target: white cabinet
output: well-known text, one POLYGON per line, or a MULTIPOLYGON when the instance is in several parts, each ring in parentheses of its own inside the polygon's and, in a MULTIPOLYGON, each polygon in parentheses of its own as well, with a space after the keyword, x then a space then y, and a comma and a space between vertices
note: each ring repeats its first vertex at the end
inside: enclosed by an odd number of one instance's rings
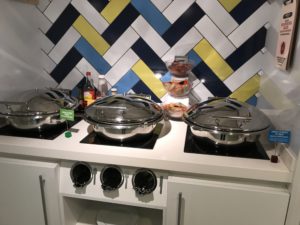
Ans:
POLYGON ((285 188, 280 186, 262 185, 243 184, 186 178, 173 177, 169 177, 168 188, 167 213, 167 225, 284 225, 285 218, 289 199, 289 195, 285 188))
POLYGON ((54 163, 36 162, 32 161, 4 158, 0 158, 0 225, 57 225, 61 224, 60 220, 58 186, 58 179, 57 175, 58 169, 58 165, 54 163))

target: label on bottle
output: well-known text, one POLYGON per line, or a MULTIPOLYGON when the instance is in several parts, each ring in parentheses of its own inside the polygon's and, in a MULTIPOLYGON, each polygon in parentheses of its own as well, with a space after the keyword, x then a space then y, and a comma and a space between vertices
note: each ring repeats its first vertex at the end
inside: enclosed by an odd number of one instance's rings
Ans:
POLYGON ((87 106, 94 102, 95 98, 95 91, 93 90, 87 90, 89 91, 84 91, 84 101, 86 102, 87 106))

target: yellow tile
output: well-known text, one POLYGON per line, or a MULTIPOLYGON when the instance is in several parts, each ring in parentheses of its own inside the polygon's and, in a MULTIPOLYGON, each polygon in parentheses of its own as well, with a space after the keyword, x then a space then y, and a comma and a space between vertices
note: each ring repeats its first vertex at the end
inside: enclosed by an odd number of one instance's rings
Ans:
POLYGON ((100 55, 104 55, 104 53, 108 50, 110 46, 109 45, 102 37, 90 24, 84 17, 80 16, 79 16, 77 20, 75 21, 73 25, 76 30, 91 44, 100 55))
POLYGON ((210 44, 206 39, 202 39, 194 48, 195 51, 200 57, 210 68, 222 81, 229 77, 233 72, 233 70, 232 69, 220 55, 210 44))
POLYGON ((112 23, 116 18, 124 9, 130 2, 130 0, 110 0, 110 1, 107 5, 102 11, 101 14, 108 22, 108 23, 112 23))
POLYGON ((155 76, 151 69, 141 60, 139 60, 132 68, 132 69, 137 75, 151 90, 155 95, 159 98, 163 97, 166 93, 166 91, 161 81, 155 77, 155 76))
POLYGON ((255 75, 247 81, 235 91, 229 96, 231 97, 244 102, 254 95, 259 91, 260 83, 260 75, 257 74, 255 75))
POLYGON ((218 0, 228 12, 231 12, 241 1, 242 0, 218 0))

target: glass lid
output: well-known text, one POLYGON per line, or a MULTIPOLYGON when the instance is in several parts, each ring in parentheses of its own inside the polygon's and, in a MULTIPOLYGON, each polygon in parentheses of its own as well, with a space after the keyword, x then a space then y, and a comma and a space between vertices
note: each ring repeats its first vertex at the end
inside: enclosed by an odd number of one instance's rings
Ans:
POLYGON ((163 111, 159 105, 152 101, 148 99, 141 97, 137 95, 130 95, 126 96, 117 95, 111 96, 98 100, 85 109, 85 119, 89 122, 93 124, 141 124, 155 122, 160 121, 163 117, 163 111))
POLYGON ((75 109, 78 105, 77 99, 70 96, 64 91, 59 89, 36 89, 34 90, 26 91, 15 100, 17 101, 0 101, 0 114, 7 116, 21 116, 42 115, 49 114, 58 113, 61 108, 70 109, 75 109))
POLYGON ((270 120, 257 108, 246 103, 240 102, 234 99, 228 98, 213 98, 209 100, 201 103, 199 103, 194 105, 187 110, 183 117, 185 122, 192 126, 207 130, 214 130, 228 132, 237 132, 248 133, 261 131, 267 129, 270 125, 270 120))

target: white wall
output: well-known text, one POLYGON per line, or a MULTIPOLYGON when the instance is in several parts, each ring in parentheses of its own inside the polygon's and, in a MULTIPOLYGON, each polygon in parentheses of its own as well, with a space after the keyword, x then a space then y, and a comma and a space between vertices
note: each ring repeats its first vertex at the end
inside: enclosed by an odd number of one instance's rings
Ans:
POLYGON ((38 23, 36 14, 37 10, 34 5, 26 4, 11 0, 1 0, 0 3, 0 80, 0 100, 7 100, 24 90, 39 87, 55 86, 57 84, 47 75, 43 75, 43 72, 40 61, 41 57, 40 56, 41 52, 39 48, 38 31, 38 23))
MULTIPOLYGON (((296 42, 296 48, 294 56, 292 68, 287 72, 280 71, 275 66, 275 54, 277 42, 282 0, 276 0, 275 3, 277 4, 276 11, 273 12, 275 16, 268 31, 266 46, 267 50, 265 60, 263 64, 265 74, 262 78, 260 93, 261 95, 258 99, 258 107, 264 109, 270 115, 275 126, 279 129, 292 130, 292 138, 290 147, 295 154, 298 154, 300 147, 300 77, 300 34, 297 35, 296 42)), ((298 29, 300 32, 300 22, 298 25, 298 29)))

